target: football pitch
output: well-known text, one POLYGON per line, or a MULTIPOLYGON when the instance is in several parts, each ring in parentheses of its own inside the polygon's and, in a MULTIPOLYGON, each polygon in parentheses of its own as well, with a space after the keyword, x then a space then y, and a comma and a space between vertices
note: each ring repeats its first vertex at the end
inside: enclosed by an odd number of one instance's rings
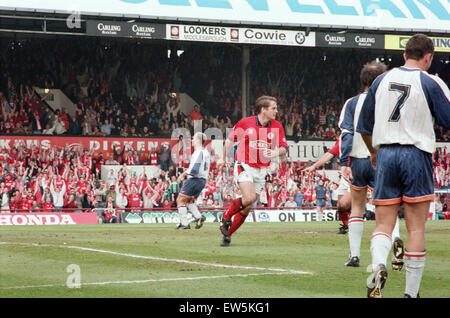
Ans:
MULTIPOLYGON (((175 224, 109 224, 87 225, 23 226, 4 227, 0 228, 0 298, 31 298, 40 297, 49 298, 109 297, 117 298, 270 298, 364 298, 366 294, 367 267, 370 263, 369 238, 375 225, 374 221, 366 221, 361 250, 361 266, 357 268, 343 266, 348 256, 348 235, 336 235, 339 223, 332 222, 265 223, 246 223, 233 235, 230 247, 220 247, 221 237, 217 223, 207 223, 199 230, 175 230, 175 224)), ((426 237, 427 257, 420 292, 421 298, 450 298, 450 250, 447 244, 450 232, 450 221, 428 221, 426 237)), ((388 266, 388 278, 383 296, 395 298, 403 297, 405 270, 394 272, 388 266)), ((405 224, 402 219, 400 226, 401 234, 406 241, 405 224)))

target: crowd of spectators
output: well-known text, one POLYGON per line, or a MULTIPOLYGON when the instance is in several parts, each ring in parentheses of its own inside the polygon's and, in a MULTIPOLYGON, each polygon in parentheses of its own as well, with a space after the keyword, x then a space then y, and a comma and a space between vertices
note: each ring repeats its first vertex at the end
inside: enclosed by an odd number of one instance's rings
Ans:
MULTIPOLYGON (((137 154, 132 150, 126 150, 125 154, 117 154, 125 158, 121 165, 121 169, 116 173, 112 172, 102 179, 101 170, 103 165, 119 163, 114 159, 105 159, 101 156, 80 147, 72 148, 68 147, 60 148, 55 146, 47 150, 35 145, 28 146, 19 142, 10 149, 0 148, 0 177, 1 211, 21 211, 31 209, 43 211, 56 211, 63 208, 78 211, 85 209, 102 208, 110 203, 116 208, 173 208, 181 186, 176 180, 181 170, 170 160, 169 164, 161 169, 157 178, 149 178, 144 173, 137 175, 130 172, 127 158, 133 157, 134 162, 140 163, 137 154)), ((314 201, 312 188, 324 174, 304 175, 300 172, 302 165, 292 162, 282 162, 267 178, 267 184, 260 201, 260 206, 273 207, 289 206, 290 197, 299 206, 312 206, 314 201)), ((205 188, 197 202, 203 208, 226 207, 237 197, 239 189, 233 183, 233 169, 228 165, 218 171, 213 160, 209 178, 205 188)), ((326 186, 334 189, 331 181, 325 178, 326 186)), ((333 197, 330 192, 330 205, 333 197)))
POLYGON ((434 164, 434 182, 437 189, 450 189, 450 154, 449 149, 442 147, 437 147, 434 156, 433 160, 434 164))
MULTIPOLYGON (((71 38, 51 39, 33 39, 16 41, 1 39, 0 64, 0 134, 147 137, 167 137, 175 128, 184 127, 192 131, 196 120, 202 120, 203 129, 218 127, 224 132, 242 117, 241 96, 240 51, 230 46, 190 44, 181 56, 174 50, 168 55, 167 45, 71 38), (36 86, 43 88, 60 88, 74 103, 74 116, 64 108, 54 111, 46 103, 49 94, 39 95, 32 89, 36 86), (185 114, 179 108, 179 92, 186 92, 199 103, 192 112, 185 114)), ((12 150, 0 148, 0 175, 1 209, 6 210, 37 208, 45 210, 68 208, 76 210, 110 206, 117 208, 173 208, 181 185, 175 181, 180 169, 169 159, 170 151, 164 147, 157 159, 162 172, 158 178, 130 174, 127 165, 149 163, 140 159, 140 154, 133 150, 108 158, 98 157, 86 149, 58 148, 44 149, 19 143, 12 150), (102 164, 120 164, 124 166, 119 174, 106 180, 101 180, 100 173, 102 164)), ((263 47, 252 49, 249 71, 250 85, 250 105, 246 112, 253 115, 252 100, 263 94, 275 96, 279 99, 278 119, 283 123, 288 139, 296 141, 307 139, 335 140, 339 133, 336 128, 341 107, 346 99, 359 91, 359 70, 363 64, 375 58, 373 52, 362 50, 345 51, 289 48, 263 47)), ((303 162, 282 162, 267 179, 267 183, 259 201, 260 206, 271 207, 314 206, 314 188, 321 178, 328 192, 328 206, 335 206, 337 184, 330 180, 320 171, 307 175, 300 172, 303 162)), ((232 182, 233 169, 228 166, 219 171, 213 165, 208 182, 197 203, 204 208, 227 207, 239 192, 232 182)), ((436 188, 449 189, 450 156, 445 149, 438 149, 434 156, 436 188)), ((438 72, 443 79, 450 83, 450 65, 435 59, 432 72, 438 72)), ((449 134, 440 127, 436 127, 437 140, 448 141, 449 134)), ((390 66, 400 65, 399 56, 386 59, 390 66)))
MULTIPOLYGON (((114 158, 108 159, 80 147, 72 148, 67 147, 44 149, 35 145, 28 146, 23 143, 16 143, 12 149, 0 148, 0 180, 1 208, 3 212, 33 209, 41 211, 58 211, 63 208, 78 211, 89 209, 111 207, 115 209, 149 209, 153 208, 170 209, 176 207, 176 199, 182 185, 177 182, 177 178, 182 170, 171 159, 163 166, 159 157, 157 163, 159 168, 158 177, 150 177, 144 173, 138 174, 132 173, 128 163, 139 164, 139 155, 131 148, 119 153, 115 152, 114 158), (120 160, 121 169, 115 173, 111 170, 106 177, 102 178, 101 170, 103 165, 118 165, 120 160)), ((327 206, 336 206, 338 184, 328 178, 324 170, 319 170, 306 174, 301 171, 308 163, 283 161, 270 167, 270 173, 266 178, 266 185, 259 199, 257 206, 270 208, 295 207, 303 207, 310 208, 315 206, 315 188, 322 179, 327 190, 327 206)), ((239 190, 233 182, 233 169, 231 165, 227 165, 218 170, 215 165, 216 155, 213 160, 207 184, 196 202, 202 208, 227 208, 239 194, 239 190)), ((450 154, 439 148, 435 155, 435 169, 439 170, 437 188, 449 190, 450 154)), ((170 154, 170 149, 163 150, 170 154)))
MULTIPOLYGON (((0 133, 11 134, 57 134, 136 137, 167 136, 174 128, 183 127, 193 130, 194 119, 202 119, 203 127, 230 127, 242 117, 241 96, 241 52, 230 46, 203 44, 183 44, 188 47, 180 54, 173 48, 168 56, 168 44, 154 44, 106 40, 95 38, 56 38, 18 40, 0 39, 3 49, 0 53, 0 133), (63 108, 53 111, 48 109, 44 96, 37 96, 32 87, 61 89, 74 104, 74 113, 63 108), (198 109, 185 114, 179 107, 179 93, 188 93, 198 104, 198 109)), ((337 125, 341 108, 346 99, 360 92, 359 71, 362 65, 380 55, 367 50, 329 50, 313 48, 275 47, 262 46, 252 50, 248 70, 250 87, 247 114, 253 114, 252 102, 260 95, 266 94, 278 97, 279 111, 278 118, 285 127, 287 137, 296 140, 313 138, 334 140, 337 134, 337 125)), ((450 65, 437 57, 430 72, 439 74, 445 81, 450 82, 450 65)), ((401 54, 384 59, 390 67, 401 65, 401 54)), ((440 127, 436 127, 437 140, 449 141, 449 134, 440 127)))

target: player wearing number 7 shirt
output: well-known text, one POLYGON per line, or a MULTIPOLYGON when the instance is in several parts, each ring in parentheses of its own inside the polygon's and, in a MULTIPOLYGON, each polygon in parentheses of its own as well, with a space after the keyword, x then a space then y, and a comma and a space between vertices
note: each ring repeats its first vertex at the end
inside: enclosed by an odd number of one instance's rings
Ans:
POLYGON ((244 118, 239 121, 228 136, 225 142, 222 158, 218 160, 217 165, 219 169, 225 162, 229 150, 233 147, 235 142, 239 142, 235 158, 234 173, 234 179, 238 186, 242 197, 235 199, 229 209, 225 212, 220 221, 220 230, 223 236, 221 246, 229 246, 231 241, 231 235, 243 224, 255 202, 257 201, 265 185, 265 179, 267 171, 272 159, 285 156, 288 150, 288 147, 283 127, 279 121, 275 120, 278 111, 276 98, 269 96, 261 96, 255 102, 255 108, 257 115, 244 118))
POLYGON ((401 67, 395 68, 377 78, 371 86, 362 107, 356 131, 361 134, 371 154, 372 162, 376 167, 375 188, 373 201, 376 207, 376 226, 371 238, 372 272, 367 281, 367 297, 372 298, 381 298, 387 277, 386 262, 391 246, 391 235, 396 219, 398 207, 403 202, 405 210, 405 219, 408 236, 405 254, 406 280, 404 296, 414 298, 419 296, 419 289, 425 264, 425 225, 429 210, 430 204, 434 197, 433 171, 432 156, 435 150, 435 140, 434 123, 448 129, 450 128, 450 91, 444 82, 438 77, 426 73, 431 65, 434 53, 433 41, 424 34, 416 34, 407 41, 404 54, 405 64, 401 67))

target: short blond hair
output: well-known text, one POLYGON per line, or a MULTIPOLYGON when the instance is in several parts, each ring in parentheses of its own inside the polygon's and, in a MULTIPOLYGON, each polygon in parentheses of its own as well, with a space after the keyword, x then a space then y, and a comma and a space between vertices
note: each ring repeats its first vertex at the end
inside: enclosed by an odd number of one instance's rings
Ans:
POLYGON ((205 134, 201 132, 198 132, 194 134, 193 138, 196 139, 200 140, 202 145, 206 144, 207 138, 206 134, 205 134))

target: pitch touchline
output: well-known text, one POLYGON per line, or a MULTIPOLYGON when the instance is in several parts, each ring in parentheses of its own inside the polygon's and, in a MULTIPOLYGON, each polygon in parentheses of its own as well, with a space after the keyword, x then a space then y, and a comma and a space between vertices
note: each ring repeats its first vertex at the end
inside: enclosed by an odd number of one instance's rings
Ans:
POLYGON ((289 269, 273 268, 269 268, 248 266, 232 265, 212 263, 199 262, 180 259, 163 258, 150 256, 146 256, 105 250, 90 248, 76 246, 64 245, 41 244, 31 243, 20 243, 0 242, 1 245, 6 245, 10 244, 17 245, 33 246, 48 247, 54 247, 76 249, 86 251, 96 252, 128 257, 144 259, 148 259, 167 262, 186 263, 184 264, 199 265, 213 267, 228 268, 237 269, 256 270, 276 272, 282 273, 299 274, 312 275, 313 272, 293 270, 289 269))
MULTIPOLYGON (((91 282, 89 283, 80 283, 80 286, 97 285, 120 284, 136 284, 156 282, 184 281, 195 280, 218 279, 222 278, 245 277, 255 276, 272 275, 288 275, 293 273, 286 271, 288 272, 278 273, 269 272, 267 273, 257 273, 239 274, 229 275, 207 276, 188 277, 174 278, 150 279, 144 280, 122 281, 91 282)), ((5 287, 0 288, 1 290, 10 289, 21 289, 36 288, 59 287, 67 287, 67 284, 46 284, 43 285, 17 286, 5 287)))

